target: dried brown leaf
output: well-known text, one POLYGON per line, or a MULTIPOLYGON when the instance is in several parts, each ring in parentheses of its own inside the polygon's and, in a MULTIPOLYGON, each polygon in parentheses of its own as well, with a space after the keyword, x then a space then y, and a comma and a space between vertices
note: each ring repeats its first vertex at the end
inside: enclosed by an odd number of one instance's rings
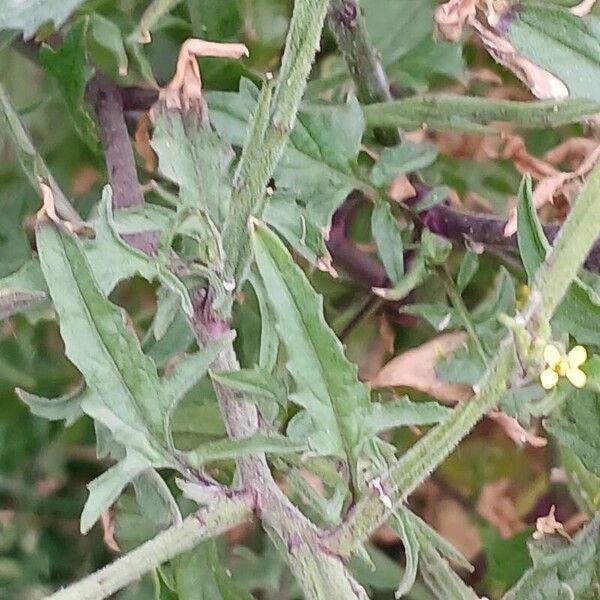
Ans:
POLYGON ((520 519, 513 499, 510 494, 512 484, 509 479, 503 479, 496 482, 484 485, 476 505, 476 512, 498 531, 499 535, 504 539, 510 538, 513 534, 524 529, 525 525, 520 519))
POLYGON ((562 524, 555 519, 555 507, 553 504, 547 516, 538 518, 536 522, 536 530, 533 534, 533 538, 537 540, 544 538, 547 535, 553 535, 557 533, 565 538, 570 539, 569 535, 562 524))
POLYGON ((577 16, 584 16, 588 14, 596 2, 596 0, 584 0, 579 4, 569 9, 571 13, 577 16))
POLYGON ((498 410, 492 410, 487 413, 488 417, 496 422, 513 441, 520 445, 527 444, 533 447, 539 448, 547 446, 547 439, 529 432, 522 427, 516 419, 498 410))
POLYGON ((103 531, 103 540, 105 545, 111 550, 117 553, 122 552, 115 538, 115 523, 113 514, 111 510, 107 510, 101 513, 100 523, 103 531))
POLYGON ((189 38, 181 46, 177 62, 175 75, 162 93, 166 100, 168 106, 178 108, 182 107, 188 109, 193 105, 203 107, 202 92, 202 83, 197 57, 210 57, 238 59, 244 56, 249 56, 249 52, 245 44, 212 42, 196 38, 189 38))
POLYGON ((378 388, 392 386, 397 387, 401 386, 416 389, 426 393, 434 398, 447 403, 454 403, 472 396, 473 392, 471 387, 466 385, 447 382, 438 378, 435 368, 437 362, 457 349, 465 342, 467 335, 463 332, 452 332, 437 337, 416 348, 407 351, 395 357, 384 366, 373 378, 370 382, 373 387, 378 388))
POLYGON ((451 0, 437 8, 434 18, 435 22, 435 33, 438 38, 450 41, 457 41, 460 37, 466 24, 475 16, 477 0, 451 0))
POLYGON ((150 144, 151 137, 150 133, 152 124, 150 117, 147 113, 142 115, 137 124, 134 137, 136 150, 140 156, 144 159, 144 167, 146 171, 151 172, 155 171, 156 167, 156 156, 150 144))

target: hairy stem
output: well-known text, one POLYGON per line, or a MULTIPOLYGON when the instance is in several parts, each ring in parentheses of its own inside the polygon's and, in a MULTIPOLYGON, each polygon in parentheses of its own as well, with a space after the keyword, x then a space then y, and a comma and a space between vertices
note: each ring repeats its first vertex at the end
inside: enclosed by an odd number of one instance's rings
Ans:
MULTIPOLYGON (((432 472, 436 469, 486 412, 495 406, 506 389, 515 364, 515 344, 513 335, 509 333, 501 343, 497 356, 478 385, 473 387, 477 392, 474 397, 458 405, 447 418, 416 443, 381 479, 381 488, 386 497, 383 502, 381 493, 369 495, 359 502, 346 522, 336 531, 332 533, 331 547, 344 556, 348 556, 373 529, 387 520, 392 513, 393 508, 401 504, 412 491, 432 472)), ((548 321, 564 296, 600 233, 600 220, 596 219, 600 211, 600 163, 596 163, 583 191, 565 222, 547 259, 538 270, 528 304, 524 309, 525 326, 536 331, 548 321)))
MULTIPOLYGON (((331 0, 328 16, 328 25, 336 40, 337 45, 344 58, 355 84, 358 99, 364 104, 368 104, 391 101, 392 97, 385 73, 377 52, 370 38, 358 0, 331 0)), ((396 126, 382 127, 376 128, 375 133, 381 143, 390 146, 399 143, 400 135, 396 126)))
MULTIPOLYGON (((330 553, 322 543, 322 533, 288 498, 280 489, 272 475, 263 453, 237 458, 237 471, 240 484, 254 496, 256 503, 256 510, 267 533, 282 553, 308 600, 328 600, 332 598, 344 598, 350 600, 368 600, 365 592, 346 570, 340 558, 330 553)), ((236 391, 216 383, 215 387, 220 409, 229 437, 234 439, 248 437, 259 430, 260 422, 258 411, 251 399, 236 391)), ((204 299, 197 293, 193 299, 195 310, 193 325, 198 340, 202 345, 223 334, 227 327, 227 323, 212 320, 204 299)), ((211 368, 217 371, 239 370, 239 365, 233 348, 230 344, 216 358, 211 368)))
POLYGON ((251 496, 247 495, 238 495, 230 498, 224 497, 213 506, 204 508, 189 516, 179 525, 170 528, 98 571, 78 582, 49 596, 46 600, 101 600, 110 596, 129 584, 138 580, 146 573, 174 557, 193 548, 202 541, 223 533, 232 527, 247 520, 252 514, 251 496))
MULTIPOLYGON (((252 124, 248 125, 250 133, 243 148, 257 146, 263 150, 251 170, 240 169, 233 194, 230 211, 223 234, 223 245, 226 256, 225 277, 228 281, 234 281, 237 289, 243 285, 251 255, 248 223, 250 216, 261 216, 267 185, 280 159, 294 124, 310 71, 318 46, 329 0, 296 0, 295 6, 287 36, 285 49, 280 70, 270 103, 269 117, 265 126, 252 124)), ((264 118, 264 112, 258 108, 253 120, 257 121, 264 118)))

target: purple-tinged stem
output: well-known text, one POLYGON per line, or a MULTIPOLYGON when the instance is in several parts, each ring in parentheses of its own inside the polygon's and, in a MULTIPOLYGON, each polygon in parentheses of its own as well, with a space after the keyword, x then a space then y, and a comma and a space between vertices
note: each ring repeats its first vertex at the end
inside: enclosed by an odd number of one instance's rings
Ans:
MULTIPOLYGON (((429 230, 450 240, 460 242, 470 241, 479 244, 517 250, 518 242, 516 234, 506 238, 504 230, 508 220, 499 217, 477 213, 463 212, 444 204, 440 204, 429 209, 422 215, 423 223, 429 230)), ((584 263, 584 267, 593 272, 600 273, 600 241, 597 241, 593 247, 584 263)), ((552 244, 561 226, 554 224, 543 226, 543 230, 549 242, 552 244)))
POLYGON ((98 72, 89 82, 87 90, 87 99, 92 105, 95 111, 107 168, 109 180, 113 194, 113 205, 115 209, 135 208, 143 206, 144 200, 137 176, 134 156, 124 116, 124 107, 120 89, 108 76, 98 72))

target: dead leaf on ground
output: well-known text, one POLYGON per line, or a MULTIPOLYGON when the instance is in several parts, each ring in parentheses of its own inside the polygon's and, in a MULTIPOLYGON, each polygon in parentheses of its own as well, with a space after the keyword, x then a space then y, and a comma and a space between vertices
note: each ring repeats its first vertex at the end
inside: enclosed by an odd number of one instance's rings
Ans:
POLYGON ((476 505, 476 512, 498 531, 499 535, 504 539, 507 539, 517 532, 522 530, 526 527, 519 517, 515 505, 514 501, 510 494, 512 483, 509 479, 503 479, 496 482, 484 485, 476 505))
POLYGON ((402 353, 391 360, 376 374, 370 382, 371 386, 375 388, 388 387, 409 387, 426 393, 434 398, 447 403, 454 403, 472 396, 473 392, 471 387, 467 385, 452 383, 439 379, 435 370, 435 366, 439 360, 447 356, 464 344, 467 336, 464 332, 452 332, 437 337, 417 347, 402 353))
MULTIPOLYGON (((533 205, 537 211, 545 205, 553 203, 555 197, 562 193, 569 202, 576 189, 572 190, 566 185, 588 174, 600 157, 600 145, 597 141, 591 140, 581 141, 585 138, 576 138, 567 141, 545 154, 543 158, 534 157, 528 153, 523 140, 517 136, 511 136, 511 146, 507 145, 502 154, 503 158, 511 159, 516 168, 523 174, 530 173, 538 182, 533 193, 533 205), (554 166, 568 159, 572 165, 578 156, 579 164, 572 171, 566 172, 560 171, 554 166)), ((505 229, 505 234, 508 238, 516 232, 517 224, 516 208, 512 208, 505 229)))
POLYGON ((452 496, 434 481, 429 480, 419 487, 414 495, 415 505, 419 506, 418 513, 424 520, 455 547, 468 560, 472 560, 480 553, 482 546, 479 528, 475 524, 468 511, 458 499, 452 496))
POLYGON ((150 134, 152 123, 149 115, 146 113, 141 116, 137 123, 134 139, 136 151, 144 160, 144 169, 149 172, 155 171, 156 167, 156 156, 151 146, 151 136, 150 134))
POLYGON ((519 445, 527 444, 533 447, 539 448, 547 446, 547 439, 529 432, 522 427, 516 419, 498 410, 492 410, 487 413, 487 417, 495 421, 511 439, 519 445))
POLYGON ((529 88, 536 97, 544 99, 563 99, 569 96, 568 88, 561 80, 524 57, 504 38, 496 27, 508 10, 513 9, 513 3, 508 0, 451 0, 437 8, 435 15, 436 33, 438 37, 451 41, 458 41, 466 24, 471 26, 495 61, 507 68, 529 88))
POLYGON ((364 353, 361 355, 358 366, 360 378, 367 381, 373 378, 381 369, 386 359, 393 353, 394 347, 395 331, 386 315, 381 315, 378 319, 378 325, 375 337, 368 343, 364 353))

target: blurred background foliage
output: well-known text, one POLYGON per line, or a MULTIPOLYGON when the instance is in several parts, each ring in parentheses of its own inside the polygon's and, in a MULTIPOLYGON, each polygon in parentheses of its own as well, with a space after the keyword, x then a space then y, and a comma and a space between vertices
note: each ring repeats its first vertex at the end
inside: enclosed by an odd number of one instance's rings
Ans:
MULTIPOLYGON (((115 556, 113 532, 121 548, 131 547, 148 537, 157 527, 143 518, 127 494, 119 503, 113 522, 96 527, 86 536, 79 535, 79 517, 87 493, 85 485, 102 471, 96 459, 93 424, 85 417, 70 428, 35 417, 14 394, 16 386, 42 396, 55 397, 76 388, 80 377, 65 357, 57 326, 45 313, 36 317, 17 316, 0 324, 0 597, 9 600, 33 600, 100 567, 115 556)), ((552 496, 547 481, 553 450, 520 450, 488 421, 480 425, 441 468, 430 485, 415 494, 414 507, 478 566, 470 581, 482 593, 494 598, 516 580, 530 564, 525 545, 530 527, 504 537, 473 509, 485 486, 509 477, 514 504, 524 524, 554 503, 572 512, 568 498, 552 496)), ((161 22, 140 57, 129 55, 130 69, 126 79, 118 74, 119 53, 106 36, 89 37, 86 52, 104 70, 125 83, 151 85, 150 72, 160 86, 171 78, 179 46, 188 36, 247 43, 251 59, 242 62, 202 59, 202 76, 205 89, 236 91, 241 76, 257 81, 262 72, 277 69, 292 5, 291 0, 190 0, 179 3, 161 22)), ((437 90, 485 95, 490 81, 468 75, 486 69, 498 79, 509 95, 528 95, 474 43, 435 43, 433 37, 434 0, 363 0, 369 31, 380 52, 396 97, 437 90)), ((54 78, 31 58, 31 45, 4 31, 0 36, 0 78, 36 146, 79 212, 86 217, 99 198, 105 180, 103 159, 79 137, 54 78)), ((0 278, 17 271, 32 253, 32 219, 41 201, 18 168, 8 140, 0 138, 0 278)), ((260 531, 234 531, 226 539, 198 550, 226 559, 235 583, 266 599, 298 598, 296 587, 277 554, 260 531)), ((474 206, 483 201, 488 209, 503 213, 507 197, 515 195, 521 176, 509 159, 477 163, 457 150, 445 152, 423 175, 428 184, 449 186, 474 206)), ((394 328, 394 355, 431 338, 433 329, 422 322, 390 323, 373 316, 363 320, 345 336, 349 357, 360 365, 364 377, 382 364, 382 327, 394 328)), ((370 548, 378 576, 363 565, 355 566, 361 582, 371 587, 378 599, 392 598, 402 564, 402 548, 395 538, 380 531, 370 548)), ((326 272, 310 271, 311 283, 324 295, 327 318, 341 332, 367 299, 363 291, 343 277, 334 281, 326 272)), ((307 93, 309 99, 343 99, 353 87, 330 34, 326 32, 307 93)), ((199 386, 189 394, 179 411, 180 433, 194 440, 222 434, 222 424, 208 386, 199 386)), ((126 40, 146 7, 146 1, 90 0, 79 7, 72 19, 102 17, 116 26, 117 36, 126 40)), ((121 284, 111 298, 126 308, 143 339, 156 306, 155 288, 139 279, 121 284)), ((249 294, 237 313, 238 347, 242 362, 254 353, 259 323, 256 300, 249 294)), ((480 300, 489 290, 501 260, 486 256, 464 295, 468 304, 480 300)), ((523 133, 529 151, 538 155, 580 129, 572 127, 523 133)), ((216 573, 205 573, 205 589, 190 592, 189 598, 240 598, 216 573)), ((133 600, 157 597, 170 598, 168 586, 155 586, 154 574, 117 596, 133 600)), ((353 236, 358 242, 370 243, 370 210, 364 209, 353 223, 353 236)), ((434 283, 416 291, 416 302, 436 301, 442 290, 434 283)), ((408 447, 416 434, 402 428, 391 440, 400 448, 408 447)), ((416 599, 430 597, 417 585, 409 597, 416 599)), ((449 263, 458 266, 465 252, 456 250, 449 263)), ((153 348, 158 357, 173 354, 173 348, 153 348)), ((151 179, 138 155, 143 184, 151 179)), ((507 266, 521 279, 520 266, 510 262, 507 266)), ((37 34, 41 38, 53 34, 50 26, 37 34)), ((180 560, 197 560, 192 554, 180 560)))

